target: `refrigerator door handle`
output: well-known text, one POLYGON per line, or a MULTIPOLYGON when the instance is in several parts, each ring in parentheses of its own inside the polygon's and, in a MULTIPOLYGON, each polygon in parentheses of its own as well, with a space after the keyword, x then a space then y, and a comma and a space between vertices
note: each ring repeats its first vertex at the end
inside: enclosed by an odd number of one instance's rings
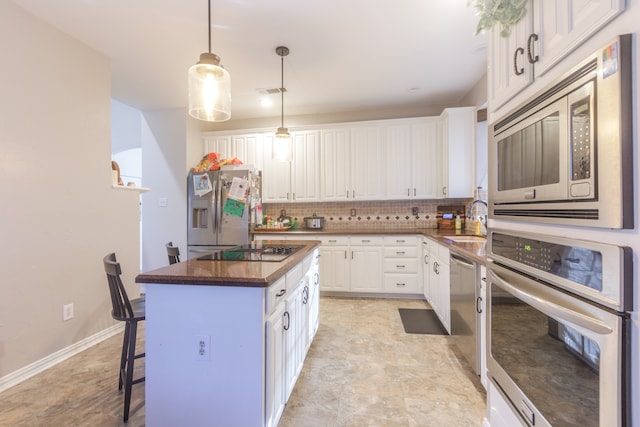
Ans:
POLYGON ((216 243, 219 243, 219 234, 221 218, 222 190, 221 188, 222 184, 222 177, 218 176, 214 190, 215 194, 212 200, 212 209, 214 213, 214 224, 213 229, 216 236, 216 243))

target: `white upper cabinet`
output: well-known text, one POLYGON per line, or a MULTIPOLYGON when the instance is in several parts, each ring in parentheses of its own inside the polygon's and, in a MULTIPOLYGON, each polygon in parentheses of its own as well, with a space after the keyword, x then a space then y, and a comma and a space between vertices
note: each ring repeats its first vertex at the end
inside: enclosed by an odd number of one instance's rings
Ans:
POLYGON ((442 152, 441 197, 450 198, 468 198, 473 197, 475 184, 475 145, 476 111, 475 107, 446 108, 440 116, 442 152))
POLYGON ((293 160, 291 164, 291 201, 296 202, 303 202, 320 201, 320 135, 319 131, 305 131, 303 132, 292 132, 293 146, 293 160))
POLYGON ((422 199, 437 198, 438 194, 440 170, 440 150, 437 131, 438 127, 438 118, 419 118, 386 125, 385 158, 386 184, 386 198, 395 200, 410 199, 422 199))
POLYGON ((325 129, 321 130, 320 164, 320 171, 321 199, 327 201, 346 201, 352 199, 351 171, 352 173, 351 160, 350 131, 347 127, 342 129, 325 129))
POLYGON ((542 75, 616 16, 625 9, 625 0, 528 0, 526 16, 512 28, 510 36, 506 38, 499 36, 500 29, 498 25, 491 31, 488 56, 488 90, 490 109, 496 110, 534 81, 536 77, 542 75))
POLYGON ((383 133, 382 126, 378 125, 356 125, 351 128, 351 154, 352 180, 351 198, 357 200, 380 200, 384 199, 384 192, 385 178, 383 133))
POLYGON ((263 202, 286 202, 291 201, 292 197, 291 190, 291 166, 289 161, 285 162, 274 160, 272 158, 272 153, 275 136, 265 134, 263 137, 263 152, 264 156, 263 163, 262 186, 262 198, 263 202))
POLYGON ((239 135, 229 135, 225 136, 207 135, 204 136, 205 150, 205 154, 212 152, 219 153, 223 159, 236 157, 245 164, 250 164, 254 166, 256 170, 262 170, 264 154, 263 135, 257 134, 241 134, 239 135))

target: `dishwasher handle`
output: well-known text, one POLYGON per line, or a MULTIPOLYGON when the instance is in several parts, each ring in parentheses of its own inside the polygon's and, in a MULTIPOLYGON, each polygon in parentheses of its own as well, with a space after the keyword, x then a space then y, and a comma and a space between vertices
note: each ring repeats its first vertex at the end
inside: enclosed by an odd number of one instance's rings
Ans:
POLYGON ((463 268, 472 269, 475 267, 475 263, 472 262, 464 258, 458 256, 452 253, 451 255, 450 253, 450 262, 455 263, 463 267, 463 268))

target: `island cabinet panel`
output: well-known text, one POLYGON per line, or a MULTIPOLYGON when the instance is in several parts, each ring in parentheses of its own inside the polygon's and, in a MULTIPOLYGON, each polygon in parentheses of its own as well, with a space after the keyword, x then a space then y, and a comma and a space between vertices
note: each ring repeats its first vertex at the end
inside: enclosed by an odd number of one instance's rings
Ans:
POLYGON ((316 248, 268 287, 247 287, 235 284, 223 285, 195 285, 146 283, 146 363, 145 400, 146 424, 155 427, 188 425, 193 426, 277 426, 287 401, 301 371, 308 349, 317 329, 319 301, 317 293, 320 277, 318 269, 319 249, 316 248))
POLYGON ((265 290, 261 288, 222 286, 193 286, 158 284, 146 284, 146 308, 145 413, 146 425, 162 427, 189 425, 262 426, 265 420, 265 290), (204 350, 202 355, 200 344, 204 340, 204 350))

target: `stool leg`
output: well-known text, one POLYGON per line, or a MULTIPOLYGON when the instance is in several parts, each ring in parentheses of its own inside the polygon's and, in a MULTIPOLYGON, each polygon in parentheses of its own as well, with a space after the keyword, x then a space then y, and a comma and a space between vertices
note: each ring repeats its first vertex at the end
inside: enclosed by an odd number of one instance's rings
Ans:
POLYGON ((122 389, 126 366, 128 349, 129 339, 129 324, 127 321, 125 324, 125 328, 123 340, 121 359, 119 373, 119 377, 118 390, 122 389))
POLYGON ((125 392, 124 401, 124 417, 123 415, 124 422, 127 422, 129 417, 130 401, 133 382, 133 375, 135 355, 135 349, 137 330, 137 322, 127 322, 127 328, 130 329, 128 335, 128 351, 126 367, 125 392))

